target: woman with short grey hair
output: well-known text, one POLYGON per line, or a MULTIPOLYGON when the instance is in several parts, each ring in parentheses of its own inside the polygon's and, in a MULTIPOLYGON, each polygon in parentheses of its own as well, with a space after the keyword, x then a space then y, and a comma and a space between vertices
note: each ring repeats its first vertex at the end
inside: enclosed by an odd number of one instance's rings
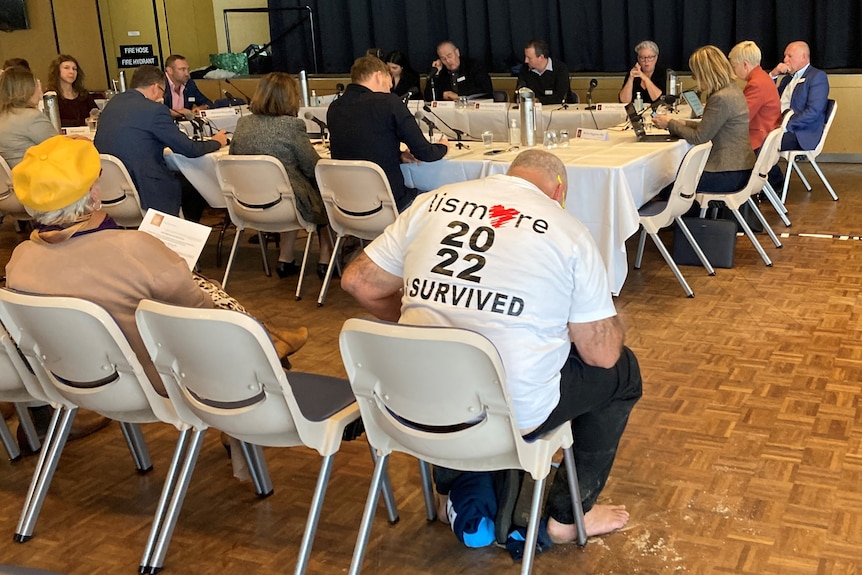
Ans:
POLYGON ((621 103, 632 103, 636 98, 636 94, 640 93, 643 104, 649 104, 657 100, 665 92, 666 78, 666 68, 658 64, 659 49, 656 43, 650 40, 644 40, 635 46, 634 51, 637 55, 637 60, 633 67, 627 73, 618 97, 621 103))

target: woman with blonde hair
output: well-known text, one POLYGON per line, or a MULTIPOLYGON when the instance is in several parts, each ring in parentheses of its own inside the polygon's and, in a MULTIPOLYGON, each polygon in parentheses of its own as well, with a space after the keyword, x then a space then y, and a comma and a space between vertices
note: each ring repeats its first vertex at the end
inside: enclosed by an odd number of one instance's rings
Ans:
POLYGON ((61 126, 66 127, 84 126, 92 110, 97 107, 94 98, 84 86, 85 75, 76 58, 66 54, 60 54, 51 64, 49 69, 48 90, 57 92, 61 126))
POLYGON ((702 192, 725 193, 741 189, 747 182, 755 161, 749 138, 749 112, 745 97, 735 81, 733 71, 727 58, 717 47, 709 45, 697 49, 689 58, 689 67, 705 102, 702 119, 698 122, 674 119, 667 115, 654 116, 653 122, 657 127, 662 128, 694 145, 712 141, 713 146, 697 189, 702 192))
POLYGON ((782 116, 780 99, 773 80, 761 67, 761 51, 754 41, 743 41, 734 46, 728 57, 734 72, 739 79, 746 82, 743 92, 747 101, 749 112, 749 133, 752 149, 757 153, 761 147, 768 133, 780 125, 782 116))
MULTIPOLYGON (((319 248, 318 276, 324 278, 332 251, 332 245, 327 226, 328 222, 322 198, 316 185, 314 171, 320 157, 311 144, 307 134, 304 120, 297 117, 300 104, 298 83, 292 75, 281 72, 272 72, 263 77, 260 81, 250 103, 251 115, 241 117, 237 123, 230 149, 230 154, 249 155, 265 154, 279 159, 284 166, 295 195, 299 212, 307 222, 318 224, 319 248)), ((293 250, 297 232, 286 232, 281 234, 279 259, 276 271, 280 278, 298 273, 300 267, 295 261, 293 250)))
POLYGON ((0 77, 0 154, 12 169, 21 161, 27 149, 57 135, 57 131, 47 117, 37 109, 43 95, 40 81, 27 69, 16 66, 6 69, 0 77))

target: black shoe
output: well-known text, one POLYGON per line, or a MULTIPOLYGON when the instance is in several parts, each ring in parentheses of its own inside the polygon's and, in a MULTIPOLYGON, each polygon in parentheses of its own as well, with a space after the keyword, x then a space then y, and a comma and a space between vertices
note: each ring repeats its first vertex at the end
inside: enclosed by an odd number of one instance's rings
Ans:
MULTIPOLYGON (((317 274, 322 281, 325 277, 328 269, 328 264, 324 263, 319 263, 317 269, 317 274)), ((332 278, 339 278, 340 276, 337 266, 333 269, 332 278)))
POLYGON ((498 507, 497 514, 495 518, 495 539, 497 544, 501 545, 505 544, 512 526, 513 520, 513 513, 517 502, 521 487, 521 473, 517 470, 503 470, 495 473, 495 485, 498 507))
POLYGON ((283 279, 290 276, 298 274, 300 270, 300 266, 293 262, 283 262, 279 261, 276 268, 276 272, 279 278, 283 279))

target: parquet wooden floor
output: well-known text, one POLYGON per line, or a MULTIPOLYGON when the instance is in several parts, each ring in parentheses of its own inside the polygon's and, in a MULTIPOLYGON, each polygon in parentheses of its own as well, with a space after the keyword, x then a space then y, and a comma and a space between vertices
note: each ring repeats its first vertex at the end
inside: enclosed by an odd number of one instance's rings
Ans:
MULTIPOLYGON (((616 305, 628 329, 626 342, 640 356, 646 394, 633 413, 602 501, 628 505, 633 519, 624 531, 591 541, 585 549, 560 545, 537 558, 533 572, 607 575, 652 574, 850 575, 862 572, 862 249, 858 236, 862 234, 862 165, 825 164, 824 169, 841 199, 833 203, 810 168, 814 192, 808 195, 795 178, 788 203, 794 226, 785 230, 769 207, 764 211, 779 232, 857 235, 853 240, 786 236, 781 250, 765 245, 775 265, 765 268, 746 238, 739 238, 735 266, 709 278, 700 267, 682 268, 697 297, 688 300, 653 246, 648 246, 642 271, 632 270, 616 305)), ((35 462, 33 457, 16 463, 0 462, 0 561, 78 575, 135 574, 177 432, 165 425, 144 426, 156 468, 149 476, 137 475, 116 423, 95 435, 67 446, 31 542, 17 545, 11 538, 35 462)), ((235 481, 216 432, 209 432, 167 558, 165 574, 256 573, 262 575, 292 572, 319 463, 317 454, 307 449, 266 449, 276 492, 267 500, 256 500, 251 484, 235 481)), ((467 550, 443 525, 426 523, 415 462, 395 455, 390 468, 402 519, 392 526, 378 513, 364 571, 371 574, 516 573, 519 568, 499 549, 467 550)), ((229 289, 262 319, 281 326, 308 325, 311 341, 293 358, 296 369, 343 376, 336 340, 343 320, 363 313, 334 283, 323 309, 315 304, 320 283, 312 272, 302 301, 293 301, 294 282, 263 276, 255 247, 244 244, 229 289)), ((363 439, 344 445, 336 460, 308 573, 327 575, 346 573, 372 468, 363 439)), ((18 238, 7 221, 0 229, 0 256, 6 257, 18 238)), ((220 279, 211 245, 202 257, 204 271, 220 279)))

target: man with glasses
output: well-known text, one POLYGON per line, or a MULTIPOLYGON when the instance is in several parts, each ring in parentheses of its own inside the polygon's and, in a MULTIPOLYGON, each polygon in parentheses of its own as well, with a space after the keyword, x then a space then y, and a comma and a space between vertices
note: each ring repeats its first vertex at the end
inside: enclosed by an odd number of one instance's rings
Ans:
POLYGON ((650 104, 655 101, 665 92, 666 78, 666 68, 658 64, 659 48, 655 42, 647 40, 637 44, 634 50, 637 54, 637 61, 626 76, 618 97, 621 103, 630 103, 634 101, 639 91, 644 104, 650 104))
POLYGON ((166 87, 165 76, 161 70, 153 66, 143 65, 136 70, 130 84, 130 89, 111 98, 102 112, 94 143, 100 153, 116 156, 122 161, 129 173, 139 193, 143 210, 151 208, 176 216, 180 215, 180 208, 190 202, 195 206, 194 213, 185 213, 186 218, 196 220, 201 216, 192 197, 200 201, 200 196, 191 188, 184 194, 183 184, 178 175, 167 167, 163 154, 164 148, 168 147, 174 152, 189 157, 197 157, 216 150, 228 143, 224 131, 219 131, 208 141, 193 141, 180 131, 172 119, 167 107, 162 104, 166 87))

